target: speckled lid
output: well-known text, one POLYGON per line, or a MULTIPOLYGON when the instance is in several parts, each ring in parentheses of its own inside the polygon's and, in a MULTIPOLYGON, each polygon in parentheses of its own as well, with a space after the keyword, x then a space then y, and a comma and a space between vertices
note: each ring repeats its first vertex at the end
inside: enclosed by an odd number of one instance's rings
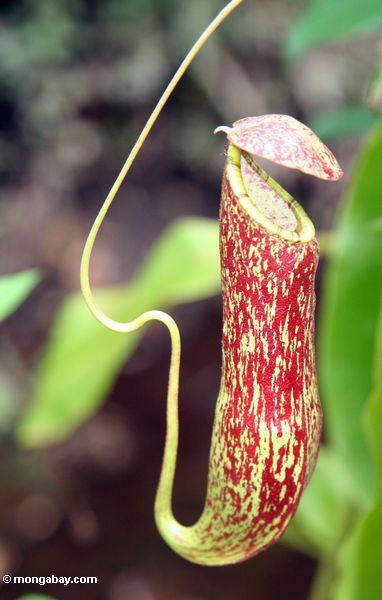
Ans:
POLYGON ((325 180, 336 181, 342 177, 343 171, 332 153, 313 131, 292 117, 286 115, 271 114, 262 116, 245 118, 234 123, 233 128, 220 127, 216 131, 226 132, 229 142, 249 154, 267 159, 284 166, 295 169, 325 180))

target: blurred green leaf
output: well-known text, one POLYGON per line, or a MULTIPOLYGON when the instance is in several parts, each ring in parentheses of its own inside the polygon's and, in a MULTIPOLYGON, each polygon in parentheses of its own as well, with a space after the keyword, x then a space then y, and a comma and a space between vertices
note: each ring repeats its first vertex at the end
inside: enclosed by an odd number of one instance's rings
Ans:
MULTIPOLYGON (((35 385, 30 404, 28 404, 17 428, 18 439, 25 446, 38 446, 55 442, 66 437, 79 424, 95 411, 108 392, 126 356, 128 357, 137 342, 137 337, 134 333, 130 337, 116 334, 104 328, 91 316, 80 295, 73 295, 63 303, 53 324, 48 342, 35 374, 35 385)), ((109 314, 127 318, 132 315, 136 304, 136 295, 126 287, 97 293, 97 300, 109 314)))
POLYGON ((313 117, 310 121, 309 125, 318 136, 325 140, 329 140, 337 138, 366 133, 376 121, 376 117, 365 107, 361 106, 347 106, 323 112, 313 117))
POLYGON ((56 599, 51 596, 49 596, 42 594, 27 594, 18 598, 18 600, 54 600, 56 599))
POLYGON ((143 290, 150 303, 171 304, 190 302, 216 294, 220 288, 220 267, 218 233, 218 223, 214 220, 202 218, 184 218, 174 222, 156 243, 135 279, 135 285, 143 290))
POLYGON ((2 364, 0 367, 0 436, 3 435, 10 430, 13 423, 14 423, 20 409, 20 391, 17 387, 6 367, 2 364))
POLYGON ((355 490, 360 501, 370 503, 375 491, 375 476, 371 463, 362 417, 365 405, 372 389, 372 369, 375 338, 382 288, 382 230, 380 226, 382 207, 382 180, 381 175, 382 153, 382 127, 380 123, 364 147, 349 190, 346 197, 336 236, 336 246, 324 280, 324 294, 319 337, 319 374, 329 439, 342 458, 352 476, 355 490))
POLYGON ((338 538, 338 533, 343 526, 342 518, 346 518, 346 507, 353 502, 352 493, 353 495, 352 483, 349 476, 339 458, 330 448, 323 446, 320 451, 317 464, 311 480, 303 495, 297 512, 283 538, 284 542, 306 553, 316 557, 323 556, 338 538))
POLYGON ((381 44, 378 55, 377 65, 368 90, 366 98, 366 102, 369 107, 373 111, 377 114, 382 114, 382 46, 381 44))
POLYGON ((311 0, 307 5, 301 16, 294 24, 290 30, 284 45, 284 54, 289 61, 295 61, 312 48, 318 45, 368 30, 373 30, 382 27, 382 4, 380 0, 336 0, 311 0))
POLYGON ((19 307, 28 295, 37 284, 39 282, 40 278, 38 271, 34 269, 33 269, 11 274, 0 277, 0 322, 6 318, 19 307))
POLYGON ((362 518, 348 540, 340 555, 340 572, 339 583, 336 589, 335 600, 380 600, 382 596, 382 579, 381 575, 382 555, 382 422, 382 305, 381 310, 378 330, 375 366, 375 379, 374 389, 369 402, 366 413, 367 429, 378 471, 379 496, 376 503, 368 514, 362 518))
MULTIPOLYGON (((72 433, 74 429, 96 411, 109 392, 122 366, 133 352, 143 332, 126 335, 114 333, 101 326, 89 312, 81 296, 76 294, 64 302, 53 325, 48 342, 35 375, 35 387, 32 400, 17 428, 17 438, 25 446, 41 446, 63 440, 72 433)), ((177 303, 190 302, 217 294, 220 287, 220 277, 218 243, 218 225, 216 221, 202 218, 185 218, 174 222, 154 245, 138 274, 129 285, 103 291, 97 295, 97 300, 105 312, 117 319, 126 321, 151 308, 160 308, 177 303)))
POLYGON ((368 405, 366 411, 366 429, 378 471, 379 483, 380 490, 382 493, 382 299, 381 297, 380 314, 376 339, 376 348, 374 364, 374 388, 368 405))

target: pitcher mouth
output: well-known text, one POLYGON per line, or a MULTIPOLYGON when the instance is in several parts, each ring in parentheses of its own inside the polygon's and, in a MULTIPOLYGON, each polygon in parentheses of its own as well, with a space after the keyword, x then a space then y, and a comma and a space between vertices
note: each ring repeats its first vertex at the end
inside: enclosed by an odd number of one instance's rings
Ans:
POLYGON ((257 164, 252 155, 240 150, 237 146, 231 144, 228 149, 228 158, 226 170, 227 176, 233 191, 244 211, 260 226, 272 234, 291 242, 307 243, 313 240, 315 236, 315 229, 313 223, 299 203, 279 184, 275 181, 257 164))

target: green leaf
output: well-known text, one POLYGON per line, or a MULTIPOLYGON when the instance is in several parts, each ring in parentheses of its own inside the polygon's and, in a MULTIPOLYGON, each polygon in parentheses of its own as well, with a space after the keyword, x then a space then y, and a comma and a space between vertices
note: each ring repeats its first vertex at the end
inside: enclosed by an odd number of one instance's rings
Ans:
POLYGON ((380 600, 382 596, 382 579, 381 575, 382 555, 382 417, 382 304, 378 330, 375 366, 374 387, 366 412, 366 422, 371 446, 377 467, 379 491, 377 501, 368 514, 361 519, 342 550, 340 557, 340 573, 339 582, 336 588, 335 600, 380 600))
POLYGON ((330 448, 323 446, 320 451, 317 464, 311 480, 303 495, 297 512, 283 538, 284 542, 306 553, 318 558, 324 555, 336 540, 342 525, 342 518, 345 514, 344 507, 353 501, 352 496, 354 492, 349 476, 339 458, 330 448))
POLYGON ((11 274, 0 277, 0 322, 6 318, 19 307, 28 295, 41 279, 36 268, 11 274))
POLYGON ((318 45, 365 31, 379 29, 382 25, 382 3, 378 0, 334 0, 311 0, 302 14, 290 30, 284 45, 284 54, 289 61, 295 61, 312 48, 318 45))
MULTIPOLYGON (((81 295, 76 295, 67 299, 60 308, 35 376, 35 386, 31 402, 17 428, 16 434, 21 445, 32 447, 38 447, 65 439, 77 427, 96 411, 107 396, 122 366, 132 354, 141 336, 142 331, 127 335, 114 333, 101 326, 89 312, 81 295)), ((199 218, 185 218, 174 222, 154 245, 142 267, 130 284, 101 292, 97 296, 97 301, 106 313, 116 319, 126 321, 151 308, 161 308, 181 302, 189 302, 208 297, 217 293, 220 287, 218 240, 218 224, 214 220, 199 218)))
POLYGON ((379 51, 377 62, 377 66, 374 73, 371 83, 367 92, 366 101, 371 110, 380 115, 382 112, 382 46, 381 44, 379 51))
POLYGON ((42 594, 27 594, 18 598, 18 600, 54 600, 56 599, 51 596, 49 596, 42 594))
POLYGON ((309 124, 313 131, 322 139, 327 140, 366 133, 376 121, 375 116, 366 107, 360 106, 347 106, 336 109, 325 111, 313 117, 309 124))
POLYGON ((199 218, 186 218, 176 221, 158 241, 155 245, 136 278, 135 285, 144 291, 149 300, 164 305, 191 302, 214 295, 220 290, 220 267, 218 233, 218 224, 215 220, 199 218))
POLYGON ((379 484, 379 488, 382 493, 382 299, 381 297, 380 313, 376 339, 376 348, 374 366, 374 388, 366 412, 366 429, 371 447, 378 470, 379 484))
POLYGON ((324 280, 324 294, 319 335, 319 377, 329 438, 335 450, 338 451, 354 481, 354 487, 360 502, 369 503, 375 492, 375 474, 370 463, 370 455, 362 418, 365 406, 372 389, 372 369, 375 338, 382 288, 382 230, 381 225, 382 203, 382 126, 380 123, 364 147, 351 185, 346 197, 336 236, 336 246, 324 280))
MULTIPOLYGON (((20 442, 27 447, 40 446, 64 439, 78 425, 94 412, 109 391, 123 363, 125 356, 128 357, 137 341, 137 337, 134 333, 129 337, 113 333, 103 327, 91 316, 80 294, 70 297, 63 303, 53 324, 49 339, 35 374, 35 385, 31 401, 27 407, 17 427, 17 435, 20 442)), ((134 315, 135 294, 127 288, 118 288, 97 294, 97 300, 104 309, 117 317, 122 311, 124 319, 134 315)))

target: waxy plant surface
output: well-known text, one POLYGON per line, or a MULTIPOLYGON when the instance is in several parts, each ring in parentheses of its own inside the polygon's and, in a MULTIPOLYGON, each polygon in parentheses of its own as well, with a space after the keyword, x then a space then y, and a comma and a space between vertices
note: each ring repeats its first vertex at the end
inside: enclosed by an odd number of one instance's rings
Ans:
POLYGON ((223 184, 221 214, 221 252, 224 318, 223 331, 223 371, 221 389, 217 404, 211 451, 207 497, 203 515, 193 527, 186 528, 171 540, 166 537, 172 547, 187 559, 197 563, 214 565, 234 563, 247 558, 264 549, 281 535, 296 510, 300 497, 314 467, 320 441, 322 417, 317 391, 314 350, 314 314, 315 304, 314 281, 318 258, 318 248, 315 240, 304 244, 290 242, 269 233, 250 218, 241 206, 226 176, 223 184))
POLYGON ((292 231, 296 231, 298 227, 298 222, 296 216, 291 208, 269 184, 257 173, 252 168, 245 158, 242 155, 240 163, 242 178, 247 192, 252 201, 262 214, 283 228, 292 231))
POLYGON ((220 242, 223 310, 222 377, 213 430, 206 501, 202 515, 193 527, 183 527, 176 520, 170 507, 177 442, 177 422, 168 429, 166 448, 156 506, 157 525, 164 538, 173 549, 186 559, 204 565, 224 565, 244 560, 263 550, 283 534, 296 510, 302 493, 313 471, 318 453, 322 428, 322 414, 319 400, 315 364, 315 277, 319 256, 313 225, 299 204, 256 164, 253 154, 328 180, 338 180, 343 173, 332 153, 311 130, 291 117, 283 115, 266 115, 240 120, 232 128, 220 127, 215 132, 226 132, 230 143, 223 180, 220 216, 220 242))

